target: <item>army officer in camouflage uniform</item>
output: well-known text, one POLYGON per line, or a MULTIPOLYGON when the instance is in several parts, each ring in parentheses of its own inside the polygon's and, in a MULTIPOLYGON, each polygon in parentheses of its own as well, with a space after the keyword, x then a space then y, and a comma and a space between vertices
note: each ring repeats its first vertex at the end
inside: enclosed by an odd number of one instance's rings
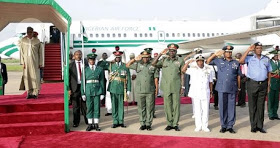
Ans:
POLYGON ((141 125, 140 130, 152 130, 151 125, 152 125, 154 110, 154 103, 155 96, 154 98, 155 92, 155 79, 157 79, 159 75, 158 72, 155 67, 151 65, 150 56, 150 54, 146 51, 144 51, 135 59, 130 60, 128 64, 126 65, 128 68, 136 70, 137 74, 136 83, 137 84, 135 89, 136 93, 136 99, 138 103, 138 111, 140 118, 140 123, 141 125))
POLYGON ((90 131, 94 129, 97 131, 101 130, 98 125, 100 116, 100 100, 104 99, 104 88, 104 72, 102 68, 98 66, 95 66, 95 60, 97 55, 94 53, 87 55, 89 66, 85 68, 85 74, 84 72, 85 78, 85 82, 82 78, 81 92, 83 101, 86 101, 87 109, 87 113, 86 117, 88 118, 88 124, 89 124, 86 130, 86 131, 90 131), (93 122, 93 118, 94 120, 94 124, 92 124, 93 122), (85 83, 85 88, 84 86, 85 83))

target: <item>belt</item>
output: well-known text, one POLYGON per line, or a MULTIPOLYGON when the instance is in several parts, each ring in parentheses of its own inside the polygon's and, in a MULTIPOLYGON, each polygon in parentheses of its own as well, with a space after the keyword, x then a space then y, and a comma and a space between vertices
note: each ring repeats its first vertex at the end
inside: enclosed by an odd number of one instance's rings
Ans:
POLYGON ((86 83, 99 83, 99 80, 87 80, 86 83))
POLYGON ((267 81, 267 79, 266 79, 263 81, 256 81, 252 79, 248 78, 248 81, 257 82, 255 83, 261 84, 267 81))
POLYGON ((119 81, 125 82, 125 78, 116 77, 112 80, 119 81))

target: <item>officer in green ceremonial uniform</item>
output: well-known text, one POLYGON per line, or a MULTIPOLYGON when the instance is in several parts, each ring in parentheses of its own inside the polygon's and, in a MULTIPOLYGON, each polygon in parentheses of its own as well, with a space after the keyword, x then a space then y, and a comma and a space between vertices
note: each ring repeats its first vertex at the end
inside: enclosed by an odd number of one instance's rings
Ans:
POLYGON ((177 56, 177 49, 180 47, 176 44, 171 43, 167 47, 169 48, 164 49, 159 55, 159 56, 155 58, 152 64, 153 65, 157 67, 162 68, 162 76, 161 83, 160 87, 164 94, 164 107, 168 125, 165 129, 165 130, 169 131, 167 130, 175 129, 175 131, 180 131, 178 124, 180 117, 180 94, 183 94, 184 90, 184 75, 181 70, 184 65, 184 63, 183 59, 177 56), (167 53, 167 50, 169 56, 158 61, 158 60, 162 55, 167 53))
POLYGON ((280 80, 280 63, 278 57, 278 51, 275 50, 274 53, 274 55, 270 61, 270 62, 272 69, 270 83, 270 90, 268 96, 268 115, 270 120, 275 120, 273 119, 280 120, 277 113, 279 105, 279 98, 280 80))
POLYGON ((131 78, 129 70, 126 66, 125 63, 121 62, 121 55, 124 53, 121 51, 114 51, 113 53, 115 56, 115 61, 114 63, 110 63, 109 68, 109 83, 108 90, 111 94, 112 104, 112 111, 113 123, 112 128, 115 128, 119 126, 125 128, 124 121, 124 101, 127 101, 127 95, 128 97, 131 90, 131 78))
POLYGON ((94 53, 92 53, 87 55, 89 66, 85 68, 84 72, 85 71, 84 75, 85 80, 82 78, 81 92, 83 101, 86 101, 87 109, 87 113, 86 117, 88 118, 88 126, 86 130, 86 131, 90 131, 94 129, 97 131, 101 130, 98 124, 99 123, 100 113, 100 100, 104 99, 104 72, 102 68, 98 66, 95 65, 95 60, 97 55, 94 53), (92 125, 93 121, 94 119, 94 125, 93 123, 92 125))
POLYGON ((159 76, 159 74, 155 67, 151 65, 150 56, 150 54, 146 51, 144 51, 135 59, 130 60, 126 66, 131 69, 136 70, 137 76, 136 80, 136 84, 137 84, 135 89, 136 93, 136 99, 138 103, 138 111, 140 118, 140 123, 141 125, 140 130, 152 130, 151 126, 152 124, 154 111, 155 87, 155 81, 159 76))

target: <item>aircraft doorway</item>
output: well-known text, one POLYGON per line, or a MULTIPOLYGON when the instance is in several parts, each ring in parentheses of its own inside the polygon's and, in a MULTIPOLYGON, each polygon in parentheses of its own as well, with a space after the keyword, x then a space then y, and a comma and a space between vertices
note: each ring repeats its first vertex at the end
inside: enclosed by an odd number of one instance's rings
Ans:
POLYGON ((158 31, 158 42, 162 43, 165 42, 165 32, 163 31, 158 31))
POLYGON ((59 29, 54 26, 50 26, 50 43, 60 43, 60 31, 58 30, 59 29))

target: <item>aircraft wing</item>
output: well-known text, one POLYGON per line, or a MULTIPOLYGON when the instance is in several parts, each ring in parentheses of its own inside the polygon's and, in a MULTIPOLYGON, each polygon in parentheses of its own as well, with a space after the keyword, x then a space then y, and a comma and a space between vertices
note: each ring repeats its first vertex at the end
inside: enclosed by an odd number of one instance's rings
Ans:
POLYGON ((248 31, 244 32, 236 33, 225 35, 214 37, 207 38, 195 40, 189 41, 179 42, 178 45, 179 45, 181 49, 192 49, 200 47, 207 45, 218 44, 224 44, 224 41, 227 40, 236 40, 243 39, 260 36, 271 34, 275 33, 280 31, 280 26, 273 26, 275 27, 270 27, 248 31))

